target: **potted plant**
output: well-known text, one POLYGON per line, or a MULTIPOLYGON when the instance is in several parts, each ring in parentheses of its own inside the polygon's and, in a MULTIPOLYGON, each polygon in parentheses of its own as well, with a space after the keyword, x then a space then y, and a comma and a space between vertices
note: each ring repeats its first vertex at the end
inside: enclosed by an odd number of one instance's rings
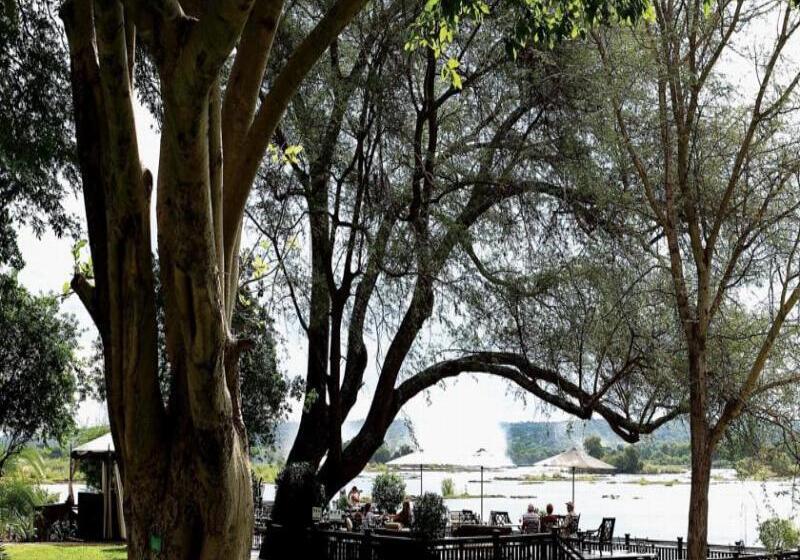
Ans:
POLYGON ((405 496, 406 486, 401 477, 393 473, 381 473, 375 479, 372 486, 372 499, 379 510, 388 513, 396 513, 405 496))
POLYGON ((420 558, 427 559, 435 556, 430 549, 431 541, 444 537, 447 524, 447 517, 448 511, 444 504, 442 497, 434 493, 425 493, 414 503, 414 512, 412 520, 412 531, 418 540, 420 558))

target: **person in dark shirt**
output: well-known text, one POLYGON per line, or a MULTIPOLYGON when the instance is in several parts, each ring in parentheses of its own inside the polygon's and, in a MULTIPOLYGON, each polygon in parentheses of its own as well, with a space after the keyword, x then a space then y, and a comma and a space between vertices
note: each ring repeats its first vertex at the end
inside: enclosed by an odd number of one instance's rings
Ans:
POLYGON ((410 527, 412 519, 411 514, 411 506, 410 501, 406 500, 403 503, 401 511, 393 517, 394 521, 401 524, 404 527, 410 527))
POLYGON ((554 513, 554 506, 551 504, 547 504, 546 509, 546 515, 541 517, 540 522, 542 532, 550 532, 551 529, 557 526, 558 522, 558 517, 554 513))

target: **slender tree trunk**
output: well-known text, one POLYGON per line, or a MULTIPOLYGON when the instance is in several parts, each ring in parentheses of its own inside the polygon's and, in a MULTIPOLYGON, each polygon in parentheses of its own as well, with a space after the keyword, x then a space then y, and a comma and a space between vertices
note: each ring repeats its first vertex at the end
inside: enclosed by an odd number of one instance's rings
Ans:
POLYGON ((707 560, 707 540, 710 474, 712 452, 708 416, 708 392, 705 357, 705 338, 702 333, 694 332, 689 342, 690 401, 691 463, 691 480, 690 503, 687 536, 688 560, 707 560))
POLYGON ((707 545, 709 501, 708 497, 710 482, 711 454, 707 449, 699 453, 693 451, 692 458, 690 502, 688 526, 688 539, 687 548, 689 560, 707 560, 707 545))

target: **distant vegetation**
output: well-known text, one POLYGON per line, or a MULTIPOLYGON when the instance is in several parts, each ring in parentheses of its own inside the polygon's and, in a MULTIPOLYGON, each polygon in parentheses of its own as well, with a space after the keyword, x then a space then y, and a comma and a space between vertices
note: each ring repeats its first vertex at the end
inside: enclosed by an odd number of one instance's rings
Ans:
POLYGON ((595 420, 580 424, 569 422, 522 422, 505 424, 507 452, 514 465, 529 465, 573 447, 585 447, 590 454, 615 466, 622 472, 641 473, 668 470, 670 466, 689 466, 689 456, 688 429, 680 422, 673 422, 663 427, 645 440, 633 446, 624 443, 603 421, 595 420))
MULTIPOLYGON (((525 422, 504 424, 509 458, 517 465, 529 465, 573 447, 583 447, 591 455, 617 467, 618 472, 649 474, 680 471, 690 468, 691 453, 688 430, 682 422, 676 421, 668 424, 640 442, 632 445, 625 443, 602 421, 595 420, 580 424, 565 422, 525 422)), ((714 457, 714 466, 718 468, 734 468, 741 478, 787 477, 797 474, 797 463, 789 453, 777 434, 764 433, 763 429, 756 435, 752 434, 730 433, 714 457)))

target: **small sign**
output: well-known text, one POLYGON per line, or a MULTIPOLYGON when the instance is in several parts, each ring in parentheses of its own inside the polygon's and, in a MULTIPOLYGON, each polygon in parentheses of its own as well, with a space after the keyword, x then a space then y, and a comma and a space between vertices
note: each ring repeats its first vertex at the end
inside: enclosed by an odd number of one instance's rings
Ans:
POLYGON ((156 552, 162 552, 162 540, 160 536, 154 535, 151 534, 149 538, 149 547, 151 551, 156 552))
POLYGON ((320 521, 322 518, 322 508, 320 507, 312 507, 312 520, 315 521, 320 521))
POLYGON ((337 510, 331 510, 329 513, 329 520, 332 521, 342 521, 343 517, 341 511, 337 510))

